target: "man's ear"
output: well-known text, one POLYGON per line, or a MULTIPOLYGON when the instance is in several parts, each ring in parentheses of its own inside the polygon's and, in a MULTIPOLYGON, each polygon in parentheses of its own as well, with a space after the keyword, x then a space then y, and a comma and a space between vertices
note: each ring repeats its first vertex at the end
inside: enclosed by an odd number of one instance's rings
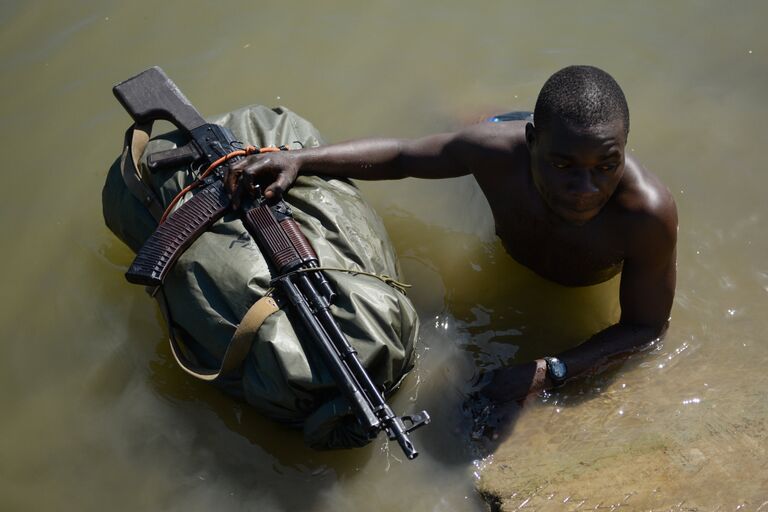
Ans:
POLYGON ((532 123, 528 122, 525 127, 525 135, 526 143, 530 152, 532 150, 536 140, 535 135, 535 128, 532 123))

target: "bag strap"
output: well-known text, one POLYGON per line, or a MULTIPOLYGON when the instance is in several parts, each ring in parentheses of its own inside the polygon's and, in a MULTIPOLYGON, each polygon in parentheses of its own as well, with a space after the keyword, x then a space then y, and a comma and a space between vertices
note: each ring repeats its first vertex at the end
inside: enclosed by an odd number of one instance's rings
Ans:
POLYGON ((175 328, 171 318, 169 305, 161 287, 157 292, 156 296, 168 326, 170 348, 175 360, 184 371, 196 378, 210 382, 215 381, 240 367, 250 350, 258 330, 268 317, 279 310, 277 303, 271 296, 265 296, 254 303, 244 316, 237 328, 226 350, 219 368, 215 369, 204 368, 197 364, 193 363, 185 353, 179 340, 181 337, 175 328))
POLYGON ((164 210, 154 192, 142 179, 139 169, 139 161, 148 143, 151 133, 152 123, 147 124, 134 124, 126 131, 120 165, 121 172, 125 185, 135 198, 141 202, 158 222, 162 216, 164 210))

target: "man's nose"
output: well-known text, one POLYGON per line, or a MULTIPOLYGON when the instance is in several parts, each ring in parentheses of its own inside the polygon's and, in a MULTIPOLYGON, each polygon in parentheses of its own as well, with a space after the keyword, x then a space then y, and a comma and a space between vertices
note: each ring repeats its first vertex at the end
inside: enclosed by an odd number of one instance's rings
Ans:
POLYGON ((598 188, 594 184, 592 180, 591 173, 586 169, 573 169, 568 184, 568 193, 575 195, 589 195, 598 192, 598 188))

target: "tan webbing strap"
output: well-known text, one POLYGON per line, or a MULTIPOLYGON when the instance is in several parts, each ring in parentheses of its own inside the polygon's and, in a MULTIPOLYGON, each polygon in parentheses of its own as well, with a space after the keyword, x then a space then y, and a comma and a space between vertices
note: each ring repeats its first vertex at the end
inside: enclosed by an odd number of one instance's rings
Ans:
POLYGON ((265 296, 254 303, 244 316, 237 328, 233 336, 229 346, 223 358, 220 372, 222 375, 238 368, 245 359, 253 343, 258 330, 267 318, 280 309, 275 300, 269 296, 265 296))
POLYGON ((139 172, 139 161, 148 143, 151 132, 151 124, 147 125, 133 125, 126 131, 123 151, 120 163, 122 177, 128 189, 150 212, 158 222, 163 213, 163 208, 150 187, 143 181, 139 172))
POLYGON ((280 310, 273 298, 268 296, 263 297, 254 303, 244 316, 237 328, 224 355, 220 368, 215 370, 202 367, 191 362, 185 354, 179 341, 180 337, 173 325, 168 305, 162 290, 158 290, 157 296, 164 316, 168 325, 170 346, 173 357, 182 369, 189 374, 199 379, 207 381, 214 381, 230 372, 239 368, 249 352, 257 332, 265 320, 272 314, 280 310))

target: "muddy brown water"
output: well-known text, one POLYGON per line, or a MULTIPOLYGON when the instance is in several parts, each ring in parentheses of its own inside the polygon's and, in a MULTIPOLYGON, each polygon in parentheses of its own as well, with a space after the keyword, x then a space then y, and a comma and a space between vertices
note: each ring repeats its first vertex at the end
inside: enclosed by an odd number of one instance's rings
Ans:
POLYGON ((0 510, 397 510, 472 511, 485 507, 480 488, 505 509, 579 510, 592 509, 768 510, 767 403, 768 257, 765 155, 768 76, 767 6, 760 2, 486 2, 330 2, 81 2, 7 1, 0 3, 0 130, 3 154, 0 236, 3 257, 0 272, 0 510), (361 187, 389 228, 422 321, 418 366, 393 401, 397 410, 429 409, 434 423, 413 436, 423 454, 409 463, 381 439, 360 450, 322 454, 302 447, 301 439, 179 371, 170 360, 159 311, 143 292, 122 279, 132 254, 102 225, 99 196, 106 169, 118 153, 128 118, 111 95, 111 85, 151 65, 160 64, 204 114, 216 114, 247 104, 285 105, 313 121, 330 142, 371 135, 414 136, 456 128, 492 113, 530 108, 543 81, 554 71, 573 62, 595 64, 611 72, 626 90, 632 117, 629 150, 671 188, 679 208, 678 286, 669 333, 661 346, 606 374, 538 398, 518 412, 508 439, 492 457, 480 460, 460 406, 479 368, 521 361, 574 344, 617 318, 616 281, 586 289, 564 289, 543 281, 508 258, 494 237, 487 205, 471 178, 431 182, 362 183, 361 187))

